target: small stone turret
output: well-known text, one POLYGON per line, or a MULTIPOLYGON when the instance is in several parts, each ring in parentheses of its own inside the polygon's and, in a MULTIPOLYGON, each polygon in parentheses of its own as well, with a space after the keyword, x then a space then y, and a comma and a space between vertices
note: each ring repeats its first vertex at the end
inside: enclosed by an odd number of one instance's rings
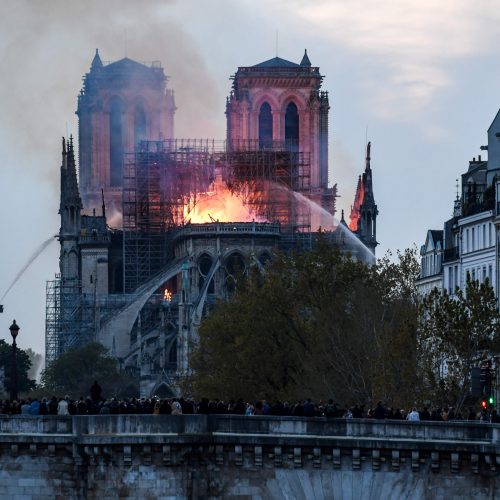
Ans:
POLYGON ((375 249, 378 244, 376 240, 376 218, 378 214, 378 210, 374 200, 371 165, 371 143, 369 142, 367 146, 365 161, 365 172, 359 177, 354 202, 351 210, 349 227, 370 250, 375 254, 375 249))
POLYGON ((358 234, 362 242, 375 254, 375 249, 378 244, 376 240, 376 218, 378 214, 378 209, 374 199, 372 180, 371 160, 370 156, 371 144, 372 143, 368 142, 366 156, 366 162, 365 171, 362 176, 363 196, 363 200, 360 209, 360 224, 358 228, 358 234))
POLYGON ((62 144, 61 185, 60 205, 59 212, 61 218, 61 223, 59 235, 59 240, 61 245, 60 266, 61 277, 64 279, 78 279, 79 257, 78 240, 81 228, 81 218, 82 202, 80 197, 76 172, 76 167, 72 136, 68 142, 63 137, 62 144))

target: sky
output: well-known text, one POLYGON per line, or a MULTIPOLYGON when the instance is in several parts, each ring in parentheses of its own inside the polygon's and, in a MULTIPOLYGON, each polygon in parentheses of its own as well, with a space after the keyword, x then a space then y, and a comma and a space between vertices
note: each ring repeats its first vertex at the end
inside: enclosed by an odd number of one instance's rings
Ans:
MULTIPOLYGON (((338 208, 349 214, 358 175, 363 171, 366 139, 371 140, 374 192, 379 211, 377 223, 378 255, 424 243, 427 228, 438 229, 451 214, 456 193, 456 179, 467 169, 469 160, 481 154, 480 146, 486 143, 486 131, 500 106, 498 50, 500 10, 489 0, 177 0, 85 0, 2 0, 0 7, 0 298, 36 250, 58 231, 59 177, 61 135, 77 134, 76 99, 97 47, 103 61, 115 61, 127 56, 138 61, 161 61, 176 99, 176 137, 225 138, 225 99, 230 89, 230 76, 241 66, 253 65, 276 56, 299 63, 306 48, 313 66, 319 66, 330 97, 330 182, 338 184, 338 208)), ((20 326, 18 346, 44 353, 45 286, 58 270, 58 244, 54 239, 0 302, 5 308, 0 317, 0 338, 11 342, 9 327, 14 317, 20 326)))

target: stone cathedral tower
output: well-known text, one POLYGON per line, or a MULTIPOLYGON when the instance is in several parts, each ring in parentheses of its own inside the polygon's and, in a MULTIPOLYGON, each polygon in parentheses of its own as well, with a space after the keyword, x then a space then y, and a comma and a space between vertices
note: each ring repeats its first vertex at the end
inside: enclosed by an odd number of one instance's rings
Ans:
POLYGON ((375 249, 378 244, 376 237, 376 221, 378 213, 378 209, 374 198, 372 178, 371 159, 371 142, 368 142, 366 150, 365 167, 365 171, 359 178, 353 206, 351 208, 350 222, 349 227, 370 250, 375 255, 375 249))
POLYGON ((173 92, 166 87, 167 79, 159 63, 153 63, 149 66, 125 58, 113 63, 104 65, 97 50, 89 72, 85 75, 83 87, 78 99, 77 113, 79 120, 79 169, 80 190, 85 210, 90 213, 101 206, 101 190, 103 190, 110 218, 116 213, 121 213, 124 153, 133 152, 141 140, 156 140, 171 139, 173 135, 175 106, 173 92))
POLYGON ((228 147, 234 150, 252 148, 284 148, 307 155, 310 168, 310 197, 333 213, 336 188, 328 189, 328 117, 329 107, 328 92, 321 91, 322 77, 318 67, 312 67, 306 50, 300 64, 277 57, 249 67, 239 67, 233 78, 233 88, 226 105, 228 147))

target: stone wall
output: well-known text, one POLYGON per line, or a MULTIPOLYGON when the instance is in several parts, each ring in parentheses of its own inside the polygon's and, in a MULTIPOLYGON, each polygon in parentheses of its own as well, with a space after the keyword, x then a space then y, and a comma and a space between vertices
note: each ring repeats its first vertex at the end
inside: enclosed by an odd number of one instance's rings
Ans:
POLYGON ((0 498, 142 498, 296 498, 389 499, 412 498, 494 498, 499 483, 500 457, 500 425, 460 422, 450 424, 360 420, 344 420, 317 418, 214 416, 192 415, 177 416, 122 415, 118 416, 62 417, 0 417, 0 498))

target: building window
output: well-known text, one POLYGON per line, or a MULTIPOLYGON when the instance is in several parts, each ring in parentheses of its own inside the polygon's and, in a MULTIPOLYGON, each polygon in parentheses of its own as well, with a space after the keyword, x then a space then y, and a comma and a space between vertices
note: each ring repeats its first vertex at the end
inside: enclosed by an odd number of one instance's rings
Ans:
POLYGON ((470 247, 470 242, 469 237, 470 239, 470 233, 469 229, 466 229, 465 245, 464 253, 469 251, 470 247))
POLYGON ((489 264, 488 269, 488 273, 489 285, 492 286, 493 286, 492 279, 492 266, 493 265, 489 264))
POLYGON ((488 225, 488 236, 489 234, 488 241, 488 245, 491 246, 492 246, 493 242, 492 237, 492 225, 490 222, 488 225))
POLYGON ((285 136, 286 146, 288 150, 298 151, 299 135, 299 116, 296 104, 292 102, 288 104, 286 109, 285 120, 285 136))
POLYGON ((472 269, 472 273, 471 280, 474 281, 476 280, 476 270, 474 269, 472 269))
POLYGON ((272 145, 273 135, 273 123, 271 107, 266 101, 260 106, 259 119, 259 147, 262 148, 270 147, 272 145))
POLYGON ((483 283, 485 281, 487 276, 486 273, 486 266, 483 266, 482 271, 482 279, 483 283))
POLYGON ((460 286, 458 278, 458 266, 456 266, 454 267, 455 281, 455 287, 460 287, 460 286))
POLYGON ((474 251, 475 249, 475 228, 473 227, 471 231, 471 251, 474 251))
POLYGON ((486 248, 486 226, 484 223, 482 228, 483 236, 483 248, 486 248))

